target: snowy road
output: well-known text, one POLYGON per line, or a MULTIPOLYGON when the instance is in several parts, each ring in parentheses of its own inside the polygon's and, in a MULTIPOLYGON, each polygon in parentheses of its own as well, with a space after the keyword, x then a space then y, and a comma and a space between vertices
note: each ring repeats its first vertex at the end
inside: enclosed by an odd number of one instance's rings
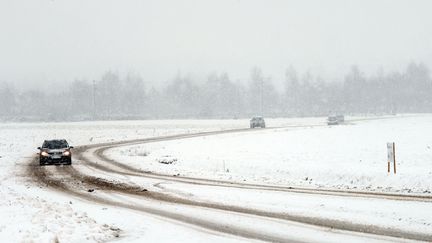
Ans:
MULTIPOLYGON (((362 242, 383 241, 432 240, 432 235, 423 229, 398 225, 398 221, 385 214, 382 222, 378 222, 372 217, 361 217, 366 212, 374 212, 374 207, 386 208, 389 215, 403 207, 415 207, 429 211, 432 197, 425 195, 408 195, 404 194, 307 188, 303 187, 274 186, 205 179, 150 173, 109 158, 103 153, 107 150, 118 147, 206 136, 245 132, 250 133, 250 129, 235 129, 227 131, 221 131, 159 137, 78 147, 75 155, 77 159, 72 167, 39 167, 34 159, 31 166, 27 167, 27 173, 41 183, 67 194, 99 204, 117 207, 144 213, 143 218, 153 215, 180 224, 185 224, 196 230, 204 230, 209 234, 219 234, 228 239, 242 240, 242 239, 278 242, 326 242, 345 241, 362 242), (321 213, 314 212, 317 206, 321 213)), ((401 210, 407 214, 411 212, 401 210)))

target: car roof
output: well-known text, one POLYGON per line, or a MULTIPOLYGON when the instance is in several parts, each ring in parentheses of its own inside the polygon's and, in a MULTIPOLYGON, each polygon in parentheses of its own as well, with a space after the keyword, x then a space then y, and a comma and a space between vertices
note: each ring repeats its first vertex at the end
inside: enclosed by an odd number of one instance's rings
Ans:
POLYGON ((66 139, 51 139, 49 140, 44 140, 44 142, 58 142, 56 141, 66 142, 66 139))
POLYGON ((58 143, 63 144, 67 146, 68 146, 68 142, 64 139, 54 139, 50 140, 44 140, 43 144, 56 144, 58 143))

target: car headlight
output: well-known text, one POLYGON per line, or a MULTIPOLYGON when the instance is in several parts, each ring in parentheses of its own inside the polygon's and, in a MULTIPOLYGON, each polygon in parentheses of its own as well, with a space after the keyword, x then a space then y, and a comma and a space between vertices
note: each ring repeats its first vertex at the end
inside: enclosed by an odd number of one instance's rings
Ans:
POLYGON ((46 151, 43 151, 42 150, 41 155, 45 157, 49 156, 49 155, 46 151))
POLYGON ((70 152, 68 151, 64 151, 63 154, 65 156, 70 156, 70 152))

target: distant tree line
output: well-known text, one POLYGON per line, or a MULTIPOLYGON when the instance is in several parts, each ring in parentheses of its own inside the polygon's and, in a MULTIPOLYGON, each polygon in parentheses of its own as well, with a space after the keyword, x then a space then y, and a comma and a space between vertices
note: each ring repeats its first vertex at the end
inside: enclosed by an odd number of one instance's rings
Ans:
POLYGON ((105 72, 100 79, 95 81, 75 80, 66 89, 52 93, 51 90, 33 90, 20 92, 9 83, 0 83, 0 121, 21 121, 32 120, 55 121, 105 119, 160 119, 183 118, 247 118, 257 114, 268 117, 320 116, 332 113, 349 114, 379 114, 432 112, 432 82, 428 68, 424 64, 410 63, 403 72, 394 72, 388 73, 380 72, 368 77, 355 66, 345 75, 343 82, 333 82, 315 77, 308 72, 300 74, 291 66, 287 68, 284 83, 284 89, 276 89, 270 77, 265 76, 260 68, 253 68, 248 83, 235 82, 225 73, 214 73, 209 75, 206 80, 193 80, 187 76, 177 75, 166 87, 158 89, 148 87, 140 75, 130 74, 123 77, 112 71, 105 72))

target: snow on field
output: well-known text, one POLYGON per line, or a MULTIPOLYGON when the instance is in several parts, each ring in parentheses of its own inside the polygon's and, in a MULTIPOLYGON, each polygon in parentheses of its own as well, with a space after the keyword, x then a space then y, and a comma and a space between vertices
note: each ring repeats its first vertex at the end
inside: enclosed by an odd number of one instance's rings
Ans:
POLYGON ((145 170, 169 174, 177 174, 198 177, 275 184, 309 186, 331 188, 344 188, 364 190, 430 194, 432 190, 432 115, 418 115, 388 119, 348 122, 344 125, 334 126, 294 127, 264 130, 257 132, 219 135, 116 148, 106 152, 112 158, 145 170), (387 142, 396 142, 397 174, 387 174, 387 142))
MULTIPOLYGON (((121 211, 114 214, 114 217, 107 217, 104 213, 105 207, 92 205, 39 187, 30 181, 25 172, 31 159, 37 152, 36 147, 40 146, 44 139, 63 138, 67 139, 72 146, 106 142, 195 132, 248 127, 248 120, 168 120, 164 121, 121 121, 99 122, 49 123, 0 123, 0 240, 12 242, 28 241, 43 242, 53 242, 57 240, 61 242, 103 241, 116 238, 119 233, 118 224, 121 224, 124 230, 138 234, 143 234, 150 239, 154 238, 160 241, 171 241, 175 235, 178 239, 186 238, 196 242, 201 241, 205 234, 189 233, 184 227, 174 226, 160 220, 148 219, 145 223, 141 222, 137 227, 137 221, 141 218, 130 216, 131 220, 127 222, 121 219, 121 211), (160 239, 161 227, 165 228, 170 225, 171 233, 166 233, 160 239), (95 206, 98 210, 92 210, 95 206)), ((282 119, 268 120, 274 126, 297 124, 301 119, 286 120, 282 119)), ((141 238, 137 235, 128 235, 127 241, 141 238)), ((310 122, 323 122, 318 118, 312 118, 310 122)), ((221 241, 218 237, 214 236, 213 241, 221 241)))
POLYGON ((119 233, 117 228, 106 224, 99 224, 82 211, 76 211, 65 199, 61 200, 57 197, 49 195, 40 190, 34 190, 38 192, 34 197, 29 195, 21 188, 13 188, 2 184, 0 193, 1 197, 0 206, 0 238, 5 242, 53 242, 66 240, 74 242, 83 241, 105 241, 116 237, 119 233))
MULTIPOLYGON (((394 119, 356 122, 340 126, 326 127, 324 118, 290 119, 266 119, 267 126, 281 128, 196 138, 126 147, 110 150, 107 154, 121 161, 145 170, 202 177, 275 184, 288 184, 345 188, 430 193, 431 189, 432 140, 427 136, 432 130, 432 116, 409 116, 394 119), (398 175, 386 175, 386 143, 390 141, 396 142, 398 167, 398 175)), ((248 120, 210 120, 206 121, 183 120, 179 121, 132 121, 53 123, 0 123, 0 238, 11 242, 24 241, 47 242, 86 242, 113 240, 120 234, 124 241, 141 241, 143 236, 151 240, 169 242, 174 239, 180 241, 200 242, 204 239, 211 242, 227 241, 227 238, 195 230, 150 216, 143 222, 141 213, 128 212, 124 218, 125 210, 90 203, 40 187, 33 183, 24 172, 29 165, 29 161, 44 139, 65 138, 74 146, 89 144, 159 136, 248 127, 248 120)))

